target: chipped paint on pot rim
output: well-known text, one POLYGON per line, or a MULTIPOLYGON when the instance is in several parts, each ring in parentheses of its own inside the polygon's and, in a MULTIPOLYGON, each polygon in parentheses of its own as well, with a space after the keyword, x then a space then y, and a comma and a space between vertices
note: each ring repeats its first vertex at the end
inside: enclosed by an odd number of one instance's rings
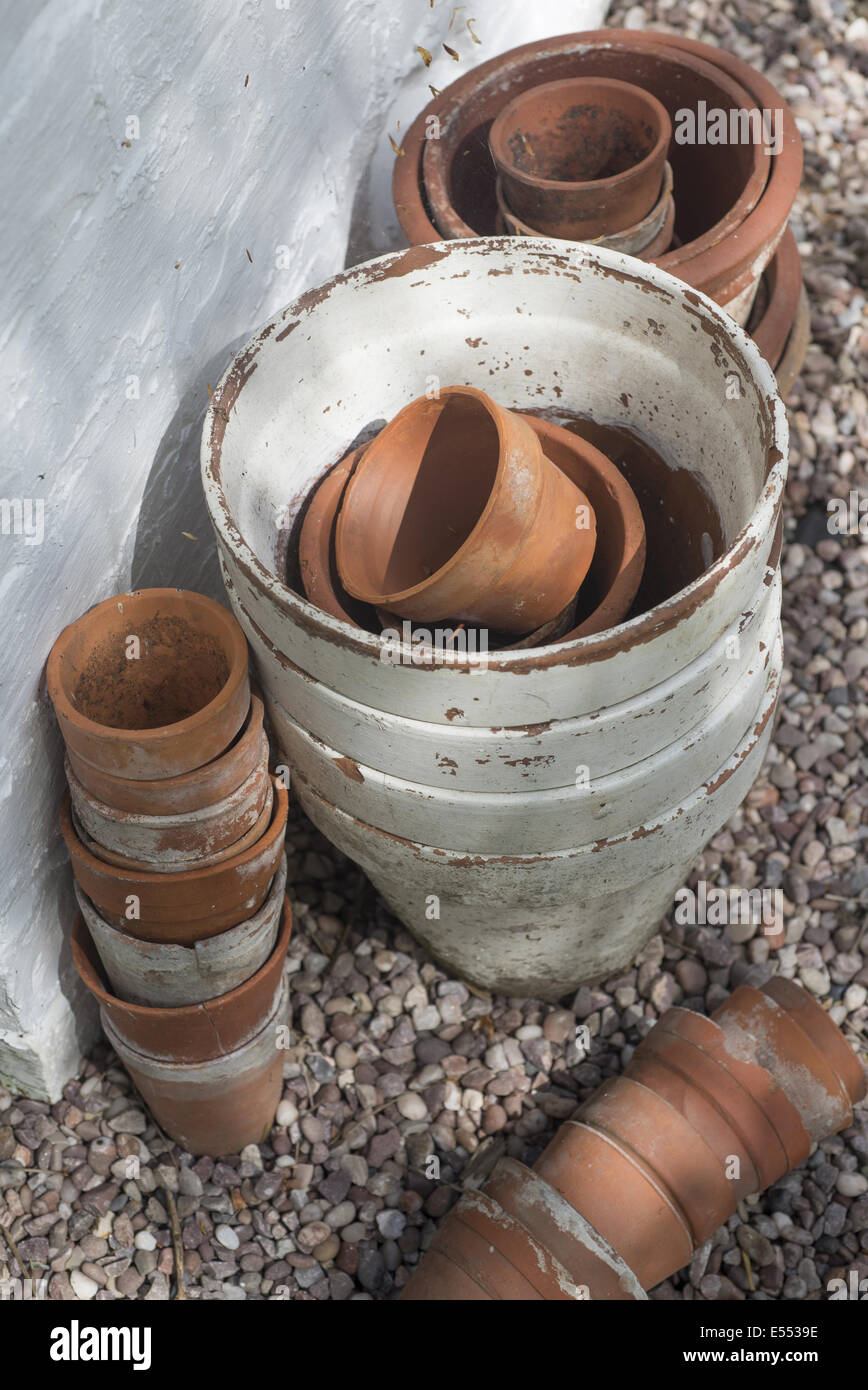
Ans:
MULTIPOLYGON (((243 536, 234 517, 221 480, 221 447, 234 410, 236 418, 243 388, 257 369, 259 355, 270 341, 275 345, 303 329, 314 310, 337 294, 426 271, 441 262, 454 262, 456 275, 527 274, 558 277, 578 285, 587 274, 638 288, 647 298, 650 318, 655 301, 662 306, 678 305, 683 314, 694 318, 741 380, 757 382, 766 450, 766 480, 751 516, 723 553, 701 576, 665 602, 611 630, 572 642, 515 653, 489 653, 488 671, 519 674, 560 665, 582 666, 637 647, 679 624, 719 587, 728 574, 761 546, 779 512, 786 475, 787 422, 772 370, 751 340, 715 302, 658 268, 605 248, 581 247, 582 263, 577 267, 567 244, 542 238, 531 243, 504 236, 447 242, 393 253, 342 273, 300 297, 266 324, 235 357, 221 380, 206 414, 202 442, 202 475, 207 504, 219 543, 241 576, 278 610, 315 638, 380 664, 381 639, 322 612, 283 583, 243 536)), ((415 672, 447 669, 452 674, 468 675, 472 667, 458 652, 453 659, 412 668, 415 672)), ((342 455, 339 443, 332 457, 322 459, 321 473, 342 455)))

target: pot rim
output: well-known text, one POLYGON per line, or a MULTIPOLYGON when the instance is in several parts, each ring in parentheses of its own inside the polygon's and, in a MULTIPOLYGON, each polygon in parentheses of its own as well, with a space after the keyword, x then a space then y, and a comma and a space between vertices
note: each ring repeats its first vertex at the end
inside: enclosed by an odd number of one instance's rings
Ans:
MULTIPOLYGON (((220 476, 222 444, 230 413, 262 347, 281 330, 286 333, 306 314, 344 285, 365 284, 416 271, 450 255, 504 253, 521 265, 574 269, 574 244, 547 238, 523 239, 509 236, 448 241, 391 253, 337 274, 320 286, 299 296, 258 330, 229 362, 205 414, 201 446, 202 483, 211 520, 219 541, 254 588, 264 595, 276 608, 313 635, 343 649, 380 661, 381 637, 352 627, 328 614, 288 587, 256 554, 236 524, 220 476)), ((646 642, 677 625, 715 591, 725 576, 771 532, 782 502, 786 473, 788 430, 785 408, 772 370, 753 341, 720 306, 661 267, 606 248, 582 246, 583 262, 615 280, 644 283, 664 299, 681 302, 687 312, 710 319, 746 377, 753 377, 767 412, 767 468, 765 482, 749 519, 728 548, 697 579, 660 604, 614 628, 568 642, 513 652, 491 652, 487 663, 490 671, 526 673, 529 669, 597 661, 646 642)), ((430 663, 417 663, 420 670, 441 665, 455 672, 473 670, 466 653, 434 653, 430 663)))
POLYGON ((268 778, 268 761, 270 753, 266 736, 262 730, 260 755, 251 770, 236 787, 216 800, 190 811, 159 813, 127 811, 101 799, 84 786, 74 770, 67 754, 64 758, 64 769, 71 795, 74 790, 80 800, 87 804, 92 814, 114 826, 169 833, 187 828, 193 830, 221 817, 231 808, 229 804, 248 783, 255 783, 268 778))
MULTIPOLYGON (((734 55, 700 41, 661 31, 633 31, 621 29, 599 29, 562 35, 522 45, 474 69, 451 84, 450 90, 464 98, 482 73, 488 77, 507 61, 522 60, 545 54, 613 47, 679 50, 711 66, 744 90, 759 108, 781 109, 784 114, 784 138, 782 151, 768 162, 762 188, 737 230, 739 247, 738 265, 751 265, 760 254, 770 235, 769 198, 779 201, 785 188, 791 190, 790 207, 801 180, 803 158, 801 137, 789 106, 766 77, 734 55)), ((404 158, 394 159, 392 190, 398 220, 411 244, 426 244, 443 237, 428 211, 423 193, 422 160, 426 147, 425 118, 438 113, 433 100, 418 114, 401 142, 404 158)), ((720 238, 709 228, 707 245, 690 254, 689 267, 683 248, 671 253, 665 268, 679 264, 695 279, 704 278, 707 290, 725 286, 732 275, 720 267, 720 238)))
MULTIPOLYGON (((251 704, 246 718, 234 742, 215 758, 196 769, 166 778, 138 780, 117 775, 87 762, 75 749, 65 748, 65 754, 76 777, 92 799, 111 809, 114 813, 133 816, 146 815, 156 819, 166 816, 182 816, 195 817, 198 812, 216 803, 207 801, 199 807, 184 811, 151 812, 145 813, 126 810, 92 792, 83 781, 75 764, 80 763, 93 770, 108 792, 118 788, 117 794, 130 798, 134 797, 147 798, 165 793, 169 799, 174 792, 182 793, 199 787, 203 781, 213 781, 230 761, 243 763, 250 751, 264 732, 264 704, 259 696, 251 691, 251 704)), ((241 777, 236 785, 221 795, 220 800, 230 795, 247 778, 241 777)))
MULTIPOLYGON (((423 458, 433 432, 450 397, 465 396, 473 400, 495 426, 498 440, 498 457, 496 471, 484 506, 467 536, 438 569, 423 580, 404 589, 383 594, 362 594, 353 590, 342 574, 342 582, 351 596, 375 606, 390 607, 423 594, 445 578, 461 563, 477 544, 479 535, 498 503, 498 492, 507 469, 507 449, 504 434, 504 414, 513 412, 501 406, 480 388, 458 384, 440 388, 438 397, 429 403, 437 408, 433 425, 422 451, 423 458)), ((423 397, 410 401, 364 449, 352 468, 342 495, 335 523, 335 547, 337 551, 345 522, 344 513, 354 488, 364 473, 376 466, 376 448, 389 428, 411 412, 423 414, 427 398, 423 397)), ((540 466, 554 467, 545 458, 539 438, 534 436, 537 452, 536 468, 539 481, 534 518, 538 511, 541 492, 540 466)))
MULTIPOLYGON (((167 1024, 174 1025, 201 1015, 203 1009, 210 1012, 208 1005, 219 1004, 223 1010, 239 1008, 250 993, 256 990, 270 971, 274 970, 277 955, 285 956, 292 930, 293 918, 289 896, 284 893, 279 932, 272 951, 256 972, 235 988, 214 998, 193 1004, 170 1006, 151 1006, 131 1003, 112 993, 106 986, 105 972, 81 911, 77 912, 70 934, 70 944, 76 969, 82 981, 102 1007, 119 1008, 138 1020, 152 1019, 158 1015, 163 1016, 167 1024), (95 966, 87 948, 89 942, 99 966, 95 966)), ((280 983, 284 972, 281 968, 280 983)))
POLYGON ((624 183, 627 177, 639 177, 659 159, 661 147, 668 149, 672 134, 671 119, 659 99, 642 87, 621 79, 577 76, 540 84, 519 93, 503 109, 492 124, 489 135, 492 156, 498 168, 508 167, 511 176, 543 192, 567 192, 586 189, 604 193, 624 183), (602 179, 574 180, 561 180, 545 178, 520 170, 516 173, 516 167, 503 153, 503 128, 509 113, 531 95, 538 96, 542 93, 586 84, 603 85, 610 88, 625 89, 646 101, 657 119, 658 135, 649 152, 637 163, 618 173, 602 179))
POLYGON ((229 608, 205 595, 178 587, 158 587, 133 590, 114 595, 94 605, 63 629, 53 644, 46 663, 46 679, 49 695, 59 717, 83 734, 123 747, 164 743, 167 737, 179 740, 207 725, 213 716, 230 704, 248 675, 249 657, 246 638, 234 615, 229 608), (92 628, 102 613, 118 611, 119 604, 146 596, 159 602, 167 601, 180 594, 193 607, 205 608, 212 612, 225 632, 225 649, 231 663, 226 681, 214 697, 198 710, 181 720, 147 729, 129 729, 103 724, 84 715, 74 706, 65 688, 62 662, 74 635, 92 628))
POLYGON ((72 804, 69 792, 65 793, 61 804, 60 817, 61 831, 71 859, 79 858, 92 873, 115 881, 118 885, 127 884, 149 887, 165 887, 180 882, 197 884, 205 883, 216 874, 245 868, 260 854, 270 851, 277 837, 284 835, 288 813, 288 791, 276 777, 271 775, 273 798, 271 821, 259 840, 234 858, 227 858, 204 867, 178 871, 172 874, 142 870, 126 870, 97 858, 81 841, 74 827, 71 811, 72 804))

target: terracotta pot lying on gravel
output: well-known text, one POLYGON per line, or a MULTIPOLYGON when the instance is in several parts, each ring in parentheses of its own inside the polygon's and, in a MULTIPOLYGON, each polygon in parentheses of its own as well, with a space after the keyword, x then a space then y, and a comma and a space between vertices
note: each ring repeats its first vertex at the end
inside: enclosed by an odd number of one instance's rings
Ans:
POLYGON ((867 1092, 861 1064, 831 1020, 797 984, 777 977, 759 991, 740 986, 710 1020, 679 1008, 667 1012, 638 1047, 623 1076, 606 1081, 559 1131, 531 1170, 503 1158, 481 1192, 463 1194, 400 1296, 405 1299, 635 1300, 683 1265, 735 1210, 739 1198, 768 1186, 809 1155, 812 1143, 853 1123, 853 1104, 867 1092))
POLYGON ((614 79, 572 78, 528 88, 513 99, 496 117, 489 132, 489 142, 507 208, 541 235, 585 241, 624 230, 645 218, 659 200, 672 128, 668 113, 659 101, 640 87, 614 79))
POLYGON ((236 621, 223 606, 200 594, 178 589, 150 589, 115 596, 95 606, 60 634, 49 655, 46 671, 48 688, 65 741, 81 761, 112 775, 137 780, 179 776, 222 756, 244 723, 250 707, 247 643, 236 621))
POLYGON ((402 138, 402 155, 394 162, 393 193, 397 214, 411 245, 429 244, 445 237, 466 237, 493 232, 497 215, 495 175, 487 143, 491 122, 515 96, 537 84, 579 76, 625 79, 656 96, 674 119, 679 110, 719 109, 760 113, 762 109, 783 113, 779 152, 770 158, 764 144, 739 142, 722 145, 671 142, 670 157, 674 173, 679 245, 659 257, 659 265, 719 301, 741 323, 746 322, 761 274, 775 252, 799 185, 802 167, 801 141, 790 109, 775 88, 757 71, 722 49, 659 31, 597 30, 539 41, 504 53, 459 78, 429 103, 402 138), (439 139, 426 139, 431 116, 439 121, 439 139))
POLYGON ((252 917, 262 906, 283 853, 288 807, 288 792, 274 779, 271 822, 254 845, 211 866, 164 873, 125 868, 102 861, 83 844, 74 827, 69 797, 63 799, 60 822, 76 881, 104 920, 141 940, 189 945, 215 935, 252 917), (140 915, 127 915, 134 908, 140 915))
POLYGON ((424 621, 456 619, 515 634, 527 633, 556 617, 578 591, 593 557, 596 534, 593 512, 583 494, 545 458, 536 435, 522 417, 504 409, 476 387, 454 386, 441 389, 437 399, 418 398, 401 410, 367 447, 355 466, 344 492, 335 535, 337 566, 344 586, 352 596, 405 617, 424 621))
POLYGON ((267 737, 261 732, 258 747, 258 760, 241 784, 221 799, 197 810, 167 815, 149 815, 120 810, 97 799, 80 783, 67 759, 65 769, 77 821, 102 850, 111 851, 114 861, 145 861, 158 871, 172 871, 198 862, 203 865, 242 840, 255 828, 265 812, 270 816, 270 790, 267 737))
POLYGON ((230 796, 253 772, 262 755, 263 743, 263 705, 259 696, 253 694, 247 718, 236 738, 223 753, 202 767, 181 775, 153 780, 137 780, 115 776, 85 762, 69 747, 66 751, 66 757, 78 781, 95 799, 118 812, 125 812, 137 816, 171 817, 201 811, 230 796))
POLYGON ((80 977, 99 1004, 103 1028, 158 1123, 170 1137, 194 1154, 220 1155, 240 1151, 248 1142, 261 1143, 270 1126, 281 1094, 283 1055, 276 1029, 285 1024, 287 993, 283 970, 292 924, 289 902, 285 897, 279 937, 266 963, 240 986, 218 997, 188 1006, 172 1008, 147 1007, 126 1003, 108 991, 95 947, 80 915, 72 929, 72 954, 80 977))
MULTIPOLYGON (((591 563, 582 585, 578 604, 573 603, 550 624, 516 643, 488 642, 489 649, 513 650, 558 641, 567 641, 615 626, 626 617, 641 582, 645 559, 645 529, 637 499, 621 471, 596 446, 548 420, 526 415, 525 420, 537 436, 546 457, 587 497, 598 523, 597 542, 591 563)), ((358 624, 349 612, 355 601, 344 592, 334 564, 333 533, 343 488, 362 449, 347 455, 316 487, 299 533, 299 561, 306 596, 322 610, 352 625, 375 630, 372 623, 358 624)), ((400 627, 400 619, 377 613, 381 627, 400 627)))
POLYGON ((141 940, 104 921, 76 883, 75 890, 78 904, 112 989, 125 1001, 148 1006, 177 1006, 200 1002, 224 994, 240 985, 259 969, 274 948, 283 905, 286 882, 286 861, 282 859, 261 909, 247 920, 212 937, 187 946, 141 940))

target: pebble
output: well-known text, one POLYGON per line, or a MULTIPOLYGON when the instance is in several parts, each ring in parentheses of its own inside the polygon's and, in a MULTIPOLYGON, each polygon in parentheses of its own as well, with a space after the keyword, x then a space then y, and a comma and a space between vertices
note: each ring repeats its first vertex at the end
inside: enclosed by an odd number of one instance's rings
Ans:
POLYGON ((227 1225, 223 1224, 218 1226, 215 1231, 215 1238, 225 1249, 232 1250, 238 1249, 240 1244, 240 1239, 236 1229, 227 1225))

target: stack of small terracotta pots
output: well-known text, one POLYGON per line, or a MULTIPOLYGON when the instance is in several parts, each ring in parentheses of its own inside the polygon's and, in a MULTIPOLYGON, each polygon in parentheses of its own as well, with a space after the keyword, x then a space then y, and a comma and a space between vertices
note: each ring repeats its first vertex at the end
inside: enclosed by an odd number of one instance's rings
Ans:
POLYGON ((516 235, 545 236, 592 242, 650 259, 667 251, 676 225, 672 167, 666 162, 673 127, 668 113, 659 100, 640 86, 614 79, 575 78, 533 86, 512 100, 493 122, 488 141, 498 173, 497 194, 500 229, 516 235))
POLYGON ((622 475, 600 451, 576 435, 547 422, 506 410, 477 388, 453 386, 410 403, 366 446, 354 450, 316 486, 299 537, 299 569, 307 597, 332 616, 377 630, 399 627, 402 622, 448 622, 485 630, 493 648, 537 645, 593 632, 622 620, 635 596, 644 566, 644 528, 636 499, 622 475))
POLYGON ((853 1123, 853 1105, 867 1093, 862 1065, 828 1015, 798 984, 776 977, 760 990, 740 986, 710 1019, 679 1008, 670 1009, 638 1047, 623 1076, 605 1083, 559 1131, 532 1170, 509 1159, 500 1162, 483 1191, 465 1194, 453 1209, 402 1296, 411 1299, 635 1299, 680 1268, 733 1212, 739 1199, 766 1188, 807 1157, 815 1142, 853 1123))
POLYGON ((282 1070, 275 1032, 286 1014, 283 966, 291 928, 283 850, 288 804, 287 790, 271 773, 261 700, 250 691, 247 641, 228 610, 202 595, 173 588, 126 593, 99 604, 60 634, 47 661, 47 686, 65 739, 68 792, 61 810, 61 828, 72 862, 79 913, 72 930, 73 957, 82 980, 100 1004, 103 1028, 160 1125, 193 1153, 231 1154, 268 1131, 279 1097, 282 1070))

